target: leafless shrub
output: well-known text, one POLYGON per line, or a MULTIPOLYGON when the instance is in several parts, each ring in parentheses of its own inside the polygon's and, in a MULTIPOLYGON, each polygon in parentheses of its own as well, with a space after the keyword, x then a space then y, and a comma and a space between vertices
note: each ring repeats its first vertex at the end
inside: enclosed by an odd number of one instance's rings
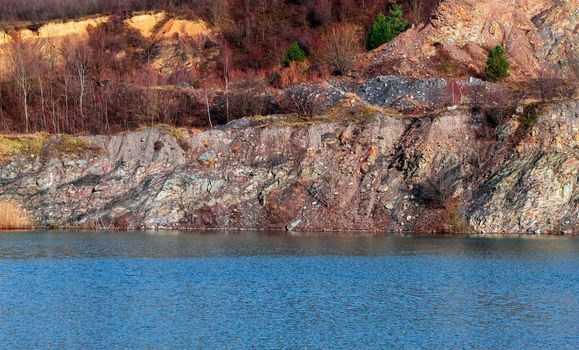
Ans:
POLYGON ((478 83, 472 84, 466 87, 465 91, 469 103, 474 110, 484 113, 489 121, 496 125, 501 124, 507 115, 510 103, 510 91, 506 88, 498 85, 485 83, 478 83))
POLYGON ((263 115, 270 114, 274 111, 272 94, 267 91, 264 82, 258 79, 246 79, 248 80, 239 81, 233 84, 227 95, 222 94, 217 97, 213 107, 212 114, 218 122, 224 122, 228 120, 241 118, 256 115, 263 115), (230 119, 226 118, 229 112, 230 119))
POLYGON ((314 50, 313 54, 316 61, 321 65, 327 66, 332 73, 338 75, 346 74, 353 64, 357 55, 363 51, 361 31, 359 27, 353 24, 347 23, 341 23, 330 26, 322 33, 320 46, 314 50))
POLYGON ((408 0, 408 11, 411 20, 413 24, 417 26, 421 23, 428 23, 429 20, 432 14, 436 9, 441 1, 442 0, 408 0))
POLYGON ((281 112, 288 114, 295 113, 302 117, 311 119, 318 114, 321 108, 321 98, 319 94, 310 92, 306 89, 298 89, 291 91, 287 91, 282 96, 280 103, 281 112))
POLYGON ((532 82, 532 86, 535 90, 539 98, 544 101, 559 98, 572 98, 577 92, 578 85, 576 81, 568 77, 565 79, 558 74, 553 70, 544 68, 539 71, 537 78, 532 82))
POLYGON ((537 78, 534 82, 536 88, 540 99, 543 100, 548 100, 554 98, 557 94, 558 86, 562 86, 562 80, 555 75, 552 71, 544 68, 539 70, 537 78))
POLYGON ((412 23, 416 25, 421 22, 423 18, 424 6, 424 0, 411 0, 410 3, 410 14, 412 21, 412 23))

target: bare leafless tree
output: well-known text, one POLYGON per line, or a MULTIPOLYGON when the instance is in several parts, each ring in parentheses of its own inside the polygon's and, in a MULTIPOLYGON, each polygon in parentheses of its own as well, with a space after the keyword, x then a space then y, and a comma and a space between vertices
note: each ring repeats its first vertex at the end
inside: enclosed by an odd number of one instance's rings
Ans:
POLYGON ((412 23, 417 26, 422 20, 424 16, 424 0, 411 0, 409 6, 410 4, 410 15, 412 19, 412 23))
POLYGON ((18 86, 22 97, 24 117, 25 121, 25 132, 30 133, 29 97, 33 80, 31 49, 29 44, 22 41, 15 37, 12 41, 9 49, 10 57, 9 56, 12 74, 12 78, 18 86))
POLYGON ((84 108, 85 95, 86 93, 88 78, 89 78, 88 74, 90 62, 90 48, 84 43, 79 43, 81 44, 71 47, 66 45, 63 51, 64 56, 67 63, 70 67, 74 75, 74 78, 78 81, 79 89, 78 104, 82 127, 84 128, 86 120, 84 108))
POLYGON ((229 92, 229 86, 231 74, 232 56, 232 52, 227 41, 225 40, 220 40, 219 44, 221 52, 220 55, 220 60, 222 71, 225 91, 226 113, 226 119, 228 123, 230 120, 230 115, 229 92))
POLYGON ((562 85, 562 80, 558 78, 556 74, 552 70, 545 68, 541 68, 538 72, 537 78, 535 81, 535 85, 537 89, 540 99, 544 101, 546 100, 553 99, 557 94, 557 90, 558 86, 562 85))

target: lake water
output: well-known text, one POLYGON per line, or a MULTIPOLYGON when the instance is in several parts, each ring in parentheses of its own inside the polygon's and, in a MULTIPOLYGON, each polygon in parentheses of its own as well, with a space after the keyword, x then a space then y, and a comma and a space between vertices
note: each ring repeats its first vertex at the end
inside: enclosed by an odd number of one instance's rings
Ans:
POLYGON ((259 234, 125 233, 48 233, 0 233, 0 349, 79 348, 172 348, 245 349, 249 348, 332 349, 398 348, 403 349, 579 349, 579 239, 567 238, 351 237, 295 236, 259 234))

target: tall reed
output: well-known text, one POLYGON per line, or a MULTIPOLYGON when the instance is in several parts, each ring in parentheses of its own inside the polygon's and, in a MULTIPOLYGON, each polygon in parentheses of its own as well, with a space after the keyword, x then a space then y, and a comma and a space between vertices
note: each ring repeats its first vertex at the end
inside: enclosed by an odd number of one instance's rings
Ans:
POLYGON ((30 221, 28 217, 21 207, 13 203, 5 201, 0 201, 0 230, 5 230, 24 229, 32 227, 30 221))

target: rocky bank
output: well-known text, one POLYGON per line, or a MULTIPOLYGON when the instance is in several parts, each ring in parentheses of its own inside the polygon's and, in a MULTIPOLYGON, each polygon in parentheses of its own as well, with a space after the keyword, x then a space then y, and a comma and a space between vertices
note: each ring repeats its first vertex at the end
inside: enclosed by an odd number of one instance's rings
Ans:
MULTIPOLYGON (((37 226, 45 228, 274 230, 312 231, 361 231, 377 233, 419 232, 424 233, 528 233, 579 234, 579 101, 572 99, 516 107, 498 116, 495 110, 453 105, 414 116, 391 113, 372 92, 372 86, 357 87, 358 95, 342 92, 340 101, 317 117, 305 119, 296 115, 264 116, 242 119, 212 130, 189 130, 158 126, 115 136, 45 136, 37 149, 23 147, 0 162, 0 200, 14 202, 25 208, 37 226)), ((391 78, 380 78, 386 86, 391 78)))

